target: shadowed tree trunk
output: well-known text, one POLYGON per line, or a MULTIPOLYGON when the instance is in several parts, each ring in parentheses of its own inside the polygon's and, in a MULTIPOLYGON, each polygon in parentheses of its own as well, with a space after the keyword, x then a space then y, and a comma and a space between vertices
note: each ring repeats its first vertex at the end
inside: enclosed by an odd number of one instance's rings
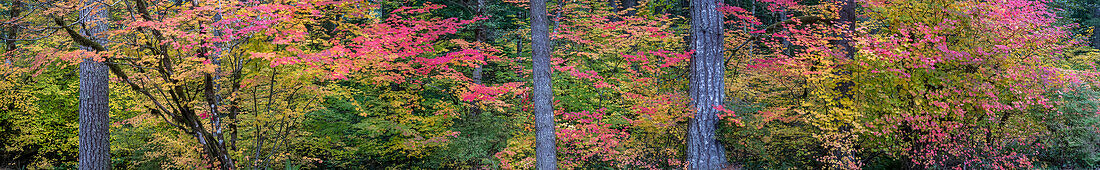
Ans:
POLYGON ((725 98, 724 83, 724 64, 722 54, 723 50, 722 27, 722 14, 717 10, 720 3, 716 0, 691 0, 691 8, 691 45, 694 52, 691 64, 690 94, 695 115, 689 126, 687 156, 689 165, 687 169, 720 169, 727 165, 723 150, 717 142, 715 136, 718 110, 714 107, 721 106, 725 98))
MULTIPOLYGON (((6 28, 4 33, 6 39, 4 40, 5 48, 5 52, 10 53, 12 59, 16 55, 12 53, 16 48, 15 39, 18 39, 19 29, 17 24, 13 24, 6 28)), ((22 14, 23 2, 16 0, 12 0, 12 6, 9 10, 9 19, 15 20, 22 14)), ((5 61, 5 63, 10 63, 10 59, 5 61)))
MULTIPOLYGON (((840 39, 833 42, 843 50, 843 58, 846 60, 853 60, 857 50, 853 45, 852 38, 855 34, 857 18, 856 7, 857 3, 853 0, 837 0, 838 5, 840 6, 838 22, 842 29, 842 32, 838 34, 840 39)), ((838 101, 852 100, 852 95, 851 90, 855 83, 850 81, 842 81, 837 83, 833 90, 840 94, 837 99, 833 100, 832 107, 835 107, 846 110, 851 110, 853 106, 847 106, 838 101)), ((855 154, 851 148, 830 148, 832 155, 838 159, 840 165, 857 165, 857 160, 855 154)), ((851 132, 852 125, 845 122, 833 122, 841 125, 837 130, 837 134, 836 138, 830 139, 846 144, 855 144, 855 139, 851 132)), ((846 70, 838 70, 835 74, 839 77, 843 78, 852 76, 851 72, 846 70)), ((847 168, 858 168, 856 167, 844 167, 847 168)))
MULTIPOLYGON (((1094 29, 1090 38, 1090 45, 1091 47, 1100 49, 1100 31, 1098 31, 1100 27, 1100 23, 1098 23, 1093 26, 1093 30, 1094 29)), ((1095 5, 1097 6, 1092 7, 1091 13, 1094 19, 1100 18, 1100 5, 1095 5)))
MULTIPOLYGON (((475 30, 475 38, 477 43, 485 43, 487 38, 487 31, 484 23, 479 24, 475 30)), ((482 75, 484 63, 476 63, 474 70, 472 74, 472 78, 474 83, 480 85, 484 85, 482 79, 482 75)), ((476 0, 475 12, 475 16, 489 17, 485 16, 487 7, 486 0, 476 0)), ((471 110, 472 115, 475 117, 482 112, 478 101, 472 101, 473 108, 471 110)), ((479 46, 477 50, 482 50, 479 46)))
MULTIPOLYGON (((209 156, 216 157, 219 162, 220 169, 233 169, 235 164, 229 153, 230 151, 224 138, 224 128, 223 115, 229 115, 221 111, 223 98, 219 92, 223 87, 219 84, 222 77, 221 60, 221 51, 229 51, 223 43, 215 43, 215 46, 210 48, 199 48, 198 53, 200 58, 207 58, 215 67, 214 73, 206 73, 204 76, 204 86, 203 88, 205 100, 209 108, 207 112, 211 115, 209 119, 211 128, 208 134, 196 133, 199 137, 204 137, 207 139, 198 139, 202 143, 207 150, 209 156)), ((213 16, 212 20, 208 25, 212 27, 216 27, 215 23, 221 21, 222 16, 220 12, 213 16)), ((201 123, 193 124, 193 129, 205 129, 201 123)), ((212 32, 214 36, 221 36, 222 32, 219 29, 212 32)), ((198 1, 192 1, 194 6, 199 6, 198 1)), ((208 34, 204 31, 198 31, 202 34, 208 34)), ((195 131, 199 133, 205 131, 195 131)))
MULTIPOLYGON (((611 10, 616 13, 621 12, 630 8, 637 6, 637 0, 608 0, 608 4, 611 10)), ((634 16, 636 12, 635 13, 636 9, 631 11, 627 11, 623 16, 634 16)), ((621 17, 614 17, 610 19, 615 22, 619 21, 623 21, 621 17)))
POLYGON ((856 7, 857 3, 853 0, 838 0, 841 8, 839 12, 839 21, 843 28, 845 32, 840 34, 841 36, 839 45, 844 49, 846 59, 852 59, 857 51, 853 45, 852 47, 852 36, 855 32, 856 24, 856 7))
MULTIPOLYGON (((487 35, 486 30, 484 24, 479 24, 475 31, 475 38, 478 43, 485 43, 487 35)), ((472 75, 474 83, 478 84, 482 84, 482 75, 483 67, 482 63, 477 63, 474 71, 472 75)), ((485 11, 487 7, 486 0, 476 0, 477 2, 476 8, 475 15, 480 16, 487 17, 485 15, 486 11, 485 11)))
POLYGON ((553 117, 551 80, 550 73, 550 43, 546 4, 546 0, 530 0, 531 33, 532 37, 533 79, 534 86, 532 95, 535 114, 535 123, 537 127, 536 138, 536 164, 538 170, 551 170, 556 169, 555 126, 553 117))
MULTIPOLYGON (((103 170, 110 169, 109 140, 108 67, 98 57, 91 57, 83 60, 79 65, 79 135, 78 162, 80 170, 103 170)), ((102 46, 107 36, 100 34, 108 29, 106 5, 97 0, 85 1, 84 6, 79 15, 81 21, 85 26, 80 33, 101 46, 95 47, 82 44, 79 48, 86 51, 105 52, 106 48, 102 46)))
MULTIPOLYGON (((637 6, 638 5, 637 0, 620 0, 619 7, 620 8, 619 11, 625 10, 629 8, 633 8, 637 6)), ((635 15, 635 12, 636 10, 632 11, 628 11, 626 15, 627 16, 631 16, 635 15)))
MULTIPOLYGON (((33 154, 39 148, 25 147, 21 151, 7 150, 0 150, 0 169, 13 169, 23 167, 33 159, 33 154)), ((19 56, 15 51, 16 47, 15 41, 18 37, 19 31, 19 25, 13 23, 4 28, 4 55, 8 55, 0 65, 13 64, 13 60, 19 56)), ((9 14, 8 19, 12 21, 17 20, 22 13, 23 5, 21 1, 17 0, 12 0, 12 5, 7 14, 9 14)), ((15 130, 12 121, 0 119, 0 132, 11 132, 15 130)), ((10 133, 0 133, 0 143, 7 143, 12 141, 16 134, 10 133)), ((0 109, 8 109, 14 106, 0 105, 0 109)), ((0 77, 7 77, 8 73, 0 74, 0 77)))

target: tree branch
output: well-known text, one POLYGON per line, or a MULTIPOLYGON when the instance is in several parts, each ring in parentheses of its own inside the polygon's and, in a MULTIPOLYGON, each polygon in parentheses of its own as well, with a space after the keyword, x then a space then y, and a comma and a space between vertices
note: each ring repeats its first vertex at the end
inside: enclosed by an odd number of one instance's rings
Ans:
POLYGON ((63 20, 56 16, 52 16, 54 23, 62 27, 66 32, 78 45, 82 46, 89 47, 97 51, 97 52, 106 51, 106 49, 101 44, 91 40, 81 35, 76 31, 75 31, 68 26, 64 24, 63 20))

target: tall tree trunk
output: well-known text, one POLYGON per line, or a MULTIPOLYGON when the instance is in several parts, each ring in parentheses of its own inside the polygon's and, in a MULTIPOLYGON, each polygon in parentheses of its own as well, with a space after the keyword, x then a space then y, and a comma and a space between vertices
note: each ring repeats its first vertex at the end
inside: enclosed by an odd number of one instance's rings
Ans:
POLYGON ((530 9, 532 42, 533 74, 534 89, 533 90, 533 103, 535 110, 535 123, 537 127, 536 138, 536 159, 537 169, 542 170, 551 170, 556 169, 555 127, 553 115, 552 100, 553 96, 552 92, 550 71, 550 43, 546 4, 546 0, 531 0, 530 9))
MULTIPOLYGON (((109 142, 109 112, 108 95, 109 91, 108 82, 108 68, 102 61, 98 61, 95 56, 83 60, 79 65, 80 74, 79 83, 79 146, 78 150, 79 170, 103 170, 110 169, 109 142)), ((106 35, 102 35, 108 28, 106 5, 97 0, 85 1, 84 6, 81 10, 79 16, 86 27, 81 30, 83 35, 102 47, 96 48, 85 45, 80 46, 81 50, 100 52, 106 52, 106 48, 101 46, 106 43, 106 35)))
MULTIPOLYGON (((200 57, 209 59, 215 67, 214 73, 207 73, 204 77, 204 96, 209 107, 211 130, 208 135, 211 140, 208 144, 213 145, 211 148, 216 150, 208 155, 216 157, 220 164, 221 169, 232 169, 236 166, 229 154, 229 151, 224 138, 223 119, 224 114, 221 112, 222 104, 222 97, 219 93, 221 90, 220 80, 222 75, 221 62, 221 52, 230 50, 222 43, 215 43, 215 46, 211 48, 200 48, 199 53, 200 57)), ((216 27, 215 23, 221 21, 222 17, 221 13, 218 13, 213 16, 213 21, 209 23, 211 27, 216 27)), ((223 35, 219 29, 215 29, 212 34, 217 37, 223 35)), ((205 34, 204 30, 199 32, 205 34)))
MULTIPOLYGON (((830 153, 837 160, 833 160, 837 163, 834 168, 849 169, 860 168, 858 167, 846 167, 859 164, 852 145, 856 144, 856 140, 851 131, 853 125, 846 122, 832 122, 841 125, 834 132, 833 136, 825 136, 827 141, 837 142, 840 145, 829 147, 830 153)), ((853 59, 858 50, 853 46, 852 41, 855 31, 857 19, 856 7, 857 3, 853 0, 837 0, 838 5, 840 6, 838 23, 843 30, 839 34, 839 40, 832 42, 842 49, 844 59, 849 60, 853 59)), ((840 94, 830 105, 839 109, 846 110, 852 110, 852 106, 845 105, 839 101, 852 100, 852 95, 851 91, 855 82, 848 80, 837 82, 832 90, 840 94)), ((841 69, 834 72, 834 74, 842 79, 853 76, 850 71, 841 69)), ((833 111, 829 111, 833 114, 840 114, 833 111)), ((839 117, 844 115, 833 115, 839 117)), ((833 62, 837 64, 842 62, 833 62)))
POLYGON ((839 21, 842 26, 844 33, 841 33, 841 39, 839 44, 844 50, 846 59, 852 59, 857 51, 853 45, 852 47, 852 34, 855 34, 856 23, 856 7, 857 3, 853 0, 838 0, 841 8, 839 12, 839 21))
MULTIPOLYGON (((236 105, 238 105, 235 100, 231 100, 229 105, 228 112, 228 117, 230 120, 234 120, 234 122, 230 123, 228 132, 230 137, 226 147, 232 151, 238 151, 237 143, 239 136, 237 115, 240 113, 240 108, 236 105)), ((231 94, 240 90, 241 84, 241 74, 240 63, 234 65, 234 69, 231 74, 230 78, 232 81, 231 90, 231 94)))
MULTIPOLYGON (((484 85, 482 81, 483 63, 479 62, 475 63, 475 67, 472 74, 472 78, 474 83, 480 85, 484 85)), ((475 30, 475 36, 476 42, 480 44, 485 43, 487 35, 485 25, 483 22, 482 24, 478 24, 477 28, 475 30)), ((476 16, 487 17, 485 16, 487 5, 485 0, 476 0, 475 14, 476 16)), ((473 106, 471 110, 472 115, 476 118, 482 111, 478 101, 472 101, 471 103, 473 106)), ((479 46, 477 50, 482 50, 479 46)), ((481 59, 484 61, 487 59, 481 59)))
MULTIPOLYGON (((1100 49, 1100 23, 1096 23, 1098 24, 1093 25, 1093 29, 1092 34, 1090 38, 1090 46, 1094 48, 1100 49)), ((1095 5, 1097 6, 1092 7, 1091 13, 1092 15, 1094 20, 1099 19, 1100 19, 1100 4, 1095 5)))
POLYGON ((725 97, 724 82, 724 64, 722 54, 723 50, 722 27, 722 14, 717 10, 720 3, 716 0, 691 0, 692 47, 694 54, 691 63, 690 94, 695 115, 690 124, 689 131, 687 154, 689 164, 688 169, 720 169, 727 165, 725 158, 724 151, 716 139, 716 125, 719 112, 715 107, 722 105, 725 97))
MULTIPOLYGON (((11 24, 5 31, 6 40, 5 41, 5 51, 8 52, 14 51, 16 45, 14 39, 17 39, 19 31, 18 24, 11 24)), ((13 20, 18 18, 22 13, 23 3, 18 0, 12 0, 13 5, 9 12, 9 19, 13 20)))
POLYGON ((229 156, 228 150, 224 145, 220 145, 214 135, 205 129, 202 124, 200 119, 194 119, 192 126, 193 131, 196 138, 203 147, 208 157, 214 157, 212 158, 207 158, 213 161, 215 160, 221 163, 218 164, 218 168, 224 170, 232 170, 235 166, 232 160, 229 156))
MULTIPOLYGON (((16 45, 14 40, 18 38, 19 30, 19 24, 12 24, 5 31, 5 38, 4 42, 5 46, 5 53, 9 53, 6 55, 10 55, 10 58, 4 60, 4 64, 11 64, 12 62, 11 60, 15 58, 16 54, 15 53, 16 45)), ((23 4, 20 0, 12 0, 13 5, 9 12, 9 19, 14 20, 18 18, 22 14, 23 4)))
MULTIPOLYGON (((488 36, 485 29, 485 24, 478 24, 474 34, 475 38, 477 39, 477 43, 485 43, 486 36, 488 36)), ((482 64, 478 63, 476 67, 474 67, 474 71, 473 75, 474 83, 482 84, 482 64)), ((477 0, 477 9, 476 14, 481 16, 485 16, 485 10, 487 7, 484 0, 477 0)))

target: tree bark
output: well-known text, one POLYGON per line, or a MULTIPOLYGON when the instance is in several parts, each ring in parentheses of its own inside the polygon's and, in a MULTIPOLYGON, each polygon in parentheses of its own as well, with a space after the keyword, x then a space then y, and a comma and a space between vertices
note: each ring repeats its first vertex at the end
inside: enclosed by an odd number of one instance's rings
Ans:
MULTIPOLYGON (((1092 34, 1090 38, 1090 46, 1094 48, 1100 49, 1100 23, 1096 23, 1098 24, 1093 25, 1093 29, 1092 34)), ((1095 7, 1092 7, 1091 13, 1094 19, 1100 19, 1100 5, 1096 5, 1095 7)))
MULTIPOLYGON (((620 8, 619 11, 628 10, 626 9, 632 8, 638 5, 637 0, 620 0, 619 8, 620 6, 621 10, 620 8)), ((628 12, 624 15, 627 16, 634 16, 636 12, 635 11, 637 10, 633 10, 631 11, 626 11, 628 12)))
MULTIPOLYGON (((483 63, 479 62, 475 63, 475 67, 472 73, 472 77, 473 83, 480 85, 484 85, 482 81, 483 63)), ((485 25, 483 22, 482 24, 478 24, 477 28, 475 30, 475 36, 476 42, 480 44, 485 43, 487 35, 485 25)), ((475 14, 476 16, 485 17, 486 9, 487 7, 486 0, 476 0, 475 14)), ((476 118, 482 111, 478 101, 470 101, 473 106, 471 110, 472 115, 476 118)), ((479 46, 477 49, 482 50, 479 46)), ((481 61, 485 61, 484 57, 481 61)))
MULTIPOLYGON (((859 51, 854 47, 852 38, 855 33, 857 18, 856 7, 857 3, 853 0, 838 0, 838 5, 840 6, 838 23, 843 30, 839 35, 839 40, 835 42, 843 51, 843 58, 847 60, 854 59, 855 54, 859 51)), ((859 168, 857 167, 845 167, 851 165, 858 165, 859 161, 851 148, 846 148, 857 143, 851 131, 853 125, 843 122, 833 122, 841 125, 835 132, 838 135, 826 140, 834 140, 842 144, 850 146, 829 148, 831 154, 835 157, 838 164, 835 168, 840 168, 844 169, 851 168, 859 168)), ((853 100, 853 95, 851 91, 854 86, 854 82, 848 80, 837 82, 833 90, 841 94, 830 104, 834 107, 845 110, 852 110, 852 106, 845 105, 839 101, 853 100)), ((835 75, 841 78, 850 77, 852 76, 851 72, 847 70, 836 70, 835 75)), ((842 62, 833 62, 837 64, 842 62)))
MULTIPOLYGON (((224 138, 223 114, 221 111, 223 98, 219 93, 221 90, 220 80, 222 75, 221 62, 221 52, 230 50, 221 43, 216 43, 215 47, 209 48, 201 48, 197 51, 200 57, 209 59, 215 67, 215 72, 205 74, 204 79, 204 95, 208 106, 210 115, 209 119, 211 126, 211 132, 206 136, 209 136, 208 143, 214 151, 209 153, 210 156, 216 157, 220 164, 220 168, 228 170, 234 168, 235 164, 233 160, 229 155, 229 151, 224 138)), ((216 27, 215 23, 221 21, 222 17, 221 13, 218 13, 213 16, 213 21, 209 23, 211 27, 216 27)), ((212 32, 214 36, 220 36, 223 34, 219 29, 212 32)), ((200 33, 204 34, 206 33, 200 30, 200 33)))
POLYGON ((841 36, 839 45, 844 49, 846 59, 852 59, 857 51, 853 45, 852 47, 852 36, 855 32, 856 24, 856 2, 853 0, 839 0, 840 6, 841 8, 839 12, 839 21, 843 28, 845 32, 840 34, 841 36))
POLYGON ((546 4, 546 0, 531 0, 530 8, 532 43, 533 73, 533 81, 534 85, 533 94, 533 103, 535 110, 535 122, 537 130, 536 135, 536 159, 537 169, 542 170, 551 170, 556 169, 555 127, 553 115, 552 100, 553 96, 552 92, 550 72, 550 43, 546 4))
MULTIPOLYGON (((98 57, 91 57, 83 60, 79 65, 80 74, 79 83, 79 146, 78 150, 79 170, 105 170, 110 169, 109 142, 109 112, 108 95, 109 91, 108 82, 108 68, 103 62, 96 59, 98 57)), ((87 26, 81 30, 83 35, 101 46, 99 47, 80 45, 81 50, 100 52, 106 52, 106 48, 102 46, 107 36, 100 34, 108 29, 106 5, 97 0, 89 0, 84 3, 79 15, 82 20, 80 22, 87 26)))
MULTIPOLYGON (((14 40, 18 38, 19 30, 19 24, 11 24, 5 31, 5 38, 4 42, 5 46, 5 53, 10 56, 5 60, 3 64, 11 64, 12 60, 16 58, 16 52, 15 54, 16 44, 14 40)), ((13 5, 10 10, 9 15, 9 19, 14 20, 18 18, 22 14, 23 4, 20 0, 12 0, 13 5)))
MULTIPOLYGON (((16 46, 15 41, 18 37, 19 29, 17 24, 11 24, 5 31, 5 35, 6 39, 4 40, 5 44, 5 52, 11 53, 15 50, 16 46)), ((23 3, 18 0, 12 0, 13 5, 9 12, 10 19, 14 20, 18 18, 22 13, 23 3)), ((14 58, 14 53, 10 55, 14 58)), ((9 62, 11 61, 6 61, 9 62)))
POLYGON ((689 164, 687 169, 720 169, 727 165, 724 153, 716 139, 716 125, 719 112, 715 107, 722 106, 725 97, 724 82, 724 67, 722 54, 723 48, 722 29, 722 14, 717 10, 719 2, 715 0, 691 0, 692 47, 694 54, 691 61, 690 94, 695 115, 690 124, 689 131, 687 154, 689 164))
MULTIPOLYGON (((475 35, 476 41, 479 43, 485 43, 488 38, 488 31, 485 24, 478 24, 475 35)), ((484 17, 488 17, 486 15, 488 6, 487 5, 486 0, 477 0, 477 8, 476 15, 484 17)), ((475 83, 482 84, 482 79, 483 63, 477 63, 473 76, 475 83)))
MULTIPOLYGON (((608 0, 608 4, 613 13, 618 13, 624 11, 637 5, 637 0, 608 0)), ((618 17, 613 17, 612 16, 611 21, 616 22, 621 21, 624 19, 621 17, 629 16, 633 16, 636 14, 635 10, 631 10, 633 11, 628 11, 624 14, 618 17)))

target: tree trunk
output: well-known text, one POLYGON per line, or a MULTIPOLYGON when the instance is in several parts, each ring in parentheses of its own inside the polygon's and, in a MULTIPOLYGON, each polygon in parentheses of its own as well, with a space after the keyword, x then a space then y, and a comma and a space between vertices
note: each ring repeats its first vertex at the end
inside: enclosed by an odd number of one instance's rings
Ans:
POLYGON ((855 32, 856 24, 856 2, 853 0, 839 0, 840 2, 841 9, 839 12, 839 19, 840 23, 845 32, 840 34, 842 37, 840 41, 840 45, 844 50, 846 59, 852 59, 857 51, 853 45, 852 47, 852 36, 855 32))
MULTIPOLYGON (((232 169, 236 166, 229 154, 229 151, 224 138, 223 114, 220 109, 222 108, 222 97, 219 93, 221 89, 220 81, 222 73, 221 64, 221 51, 230 51, 221 43, 215 43, 215 49, 205 48, 199 48, 198 53, 201 57, 209 59, 215 67, 215 73, 207 73, 204 77, 204 95, 208 106, 210 115, 209 120, 211 125, 211 129, 207 135, 208 145, 214 145, 208 148, 215 149, 208 154, 214 158, 215 156, 220 163, 220 169, 232 169), (210 55, 207 57, 208 51, 210 55)), ((218 13, 213 16, 213 20, 210 25, 215 27, 214 23, 221 21, 221 13, 218 13)), ((217 37, 222 35, 221 30, 214 30, 213 35, 217 37)), ((205 32, 199 32, 205 34, 205 32)))
POLYGON ((201 123, 201 119, 196 119, 192 129, 193 129, 197 139, 203 144, 207 151, 208 156, 217 159, 210 159, 219 161, 219 168, 226 170, 232 169, 235 167, 234 162, 230 157, 228 149, 221 134, 220 118, 217 118, 220 113, 216 112, 218 99, 216 93, 213 76, 207 75, 204 80, 205 81, 204 90, 207 102, 210 106, 211 110, 207 112, 211 112, 210 118, 212 127, 211 131, 207 131, 201 123))
MULTIPOLYGON (((839 17, 838 22, 843 30, 840 34, 840 39, 834 43, 843 50, 843 58, 847 60, 854 59, 855 54, 859 51, 852 45, 852 38, 855 33, 857 18, 856 7, 857 3, 853 0, 838 0, 838 5, 842 8, 838 11, 839 17)), ((832 156, 834 156, 836 164, 835 168, 848 169, 857 168, 859 167, 846 167, 852 165, 858 165, 858 160, 852 148, 856 142, 851 130, 853 125, 843 122, 833 122, 841 125, 834 133, 838 136, 826 137, 828 141, 833 141, 845 146, 836 146, 828 148, 832 156)), ((851 91, 855 83, 849 80, 847 81, 836 82, 836 86, 832 90, 840 94, 830 105, 839 109, 846 110, 850 110, 854 107, 845 105, 838 101, 852 100, 852 95, 851 91)), ((836 70, 833 75, 843 78, 852 76, 851 72, 847 70, 836 70)), ((842 62, 833 62, 837 64, 842 62)), ((839 117, 844 115, 835 115, 839 117)))
POLYGON ((534 89, 533 90, 533 103, 535 110, 535 122, 537 130, 536 135, 536 159, 537 169, 542 170, 551 170, 556 169, 555 127, 553 115, 552 100, 553 96, 552 92, 550 71, 550 43, 546 4, 546 0, 531 0, 530 9, 532 42, 533 74, 534 89))
MULTIPOLYGON (((79 170, 103 170, 110 169, 109 140, 108 67, 101 61, 97 61, 94 56, 83 60, 79 65, 80 74, 79 83, 79 146, 78 150, 79 170)), ((90 0, 85 2, 80 14, 81 22, 87 25, 81 31, 84 36, 101 45, 105 44, 106 36, 100 34, 108 29, 106 5, 97 0, 90 0)), ((88 51, 105 52, 105 48, 98 49, 81 45, 80 49, 88 51)))
MULTIPOLYGON (((618 13, 624 11, 637 5, 637 0, 608 0, 608 4, 613 13, 618 13)), ((637 10, 631 10, 633 11, 628 11, 620 17, 613 17, 612 16, 611 21, 616 22, 621 21, 624 19, 621 17, 630 16, 634 16, 636 12, 635 11, 637 10)))
MULTIPOLYGON (((484 85, 482 81, 483 63, 479 62, 475 63, 475 67, 472 74, 472 78, 474 83, 480 85, 484 85)), ((475 30, 475 38, 477 43, 485 43, 487 35, 486 30, 484 22, 483 24, 479 24, 475 30)), ((485 17, 486 4, 486 0, 476 0, 476 8, 475 15, 485 17)), ((471 104, 474 105, 472 111, 472 115, 476 118, 482 111, 478 101, 472 101, 471 104)), ((482 50, 479 46, 477 50, 482 50)), ((484 57, 482 60, 485 61, 484 57)))
MULTIPOLYGON (((487 31, 486 24, 478 24, 475 34, 476 41, 479 43, 485 43, 488 35, 487 31)), ((472 76, 476 84, 482 84, 482 79, 483 63, 477 63, 474 72, 472 76)), ((487 7, 486 0, 477 0, 477 6, 476 15, 484 17, 489 17, 485 15, 487 7)))
POLYGON ((212 161, 216 160, 220 163, 217 168, 224 170, 230 170, 235 167, 226 147, 217 143, 218 142, 215 136, 207 131, 206 130, 199 121, 195 121, 191 128, 194 129, 194 135, 199 142, 203 147, 208 157, 214 157, 212 158, 207 158, 212 161))
POLYGON ((722 14, 717 10, 719 2, 715 0, 691 0, 691 15, 692 47, 694 54, 691 63, 690 95, 692 99, 692 105, 695 111, 695 116, 691 121, 689 132, 687 154, 689 164, 687 169, 721 169, 727 164, 725 158, 723 149, 719 145, 715 137, 718 110, 714 107, 721 106, 725 98, 724 83, 724 67, 722 54, 723 48, 722 29, 722 14))
MULTIPOLYGON (((619 7, 621 8, 619 11, 627 10, 629 8, 633 8, 637 6, 638 5, 637 0, 620 0, 620 2, 619 7)), ((626 12, 625 16, 631 16, 635 15, 636 11, 635 13, 636 10, 632 10, 626 12)))
MULTIPOLYGON (((1090 46, 1094 48, 1100 49, 1100 23, 1093 25, 1093 29, 1092 34, 1090 38, 1090 46)), ((1092 9, 1091 12, 1094 19, 1094 20, 1100 18, 1100 5, 1098 5, 1092 9)))
MULTIPOLYGON (((16 53, 14 52, 16 48, 15 39, 18 39, 19 29, 18 24, 13 24, 5 30, 5 38, 4 42, 5 46, 5 53, 11 57, 6 59, 3 64, 11 64, 13 59, 16 57, 16 53)), ((10 10, 9 15, 10 15, 9 19, 14 20, 18 18, 22 14, 23 4, 20 0, 12 0, 13 5, 10 10)))
MULTIPOLYGON (((228 149, 232 151, 238 151, 237 143, 239 136, 238 129, 237 116, 240 112, 240 108, 236 105, 238 105, 235 100, 230 100, 228 111, 228 118, 235 121, 229 124, 229 134, 230 138, 227 144, 228 149)), ((232 89, 230 93, 231 94, 238 91, 241 87, 241 71, 238 66, 233 66, 235 67, 231 74, 232 85, 230 86, 232 89)))

